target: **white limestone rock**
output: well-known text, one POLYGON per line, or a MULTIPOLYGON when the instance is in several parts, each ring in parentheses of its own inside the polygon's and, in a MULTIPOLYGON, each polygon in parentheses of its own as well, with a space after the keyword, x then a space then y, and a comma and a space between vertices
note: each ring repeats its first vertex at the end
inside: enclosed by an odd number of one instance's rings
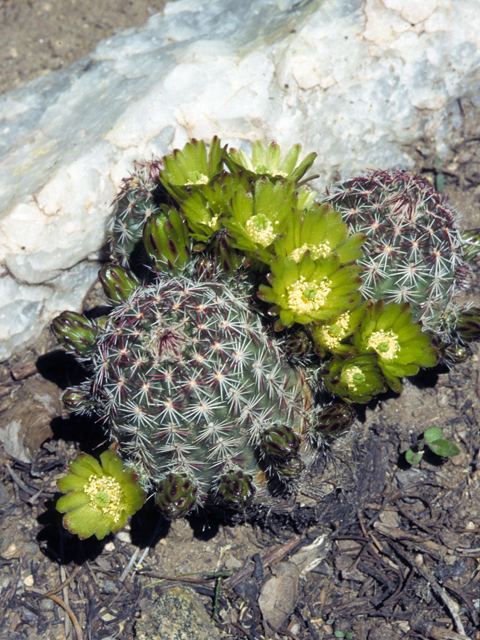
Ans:
POLYGON ((266 0, 179 0, 166 6, 164 15, 153 16, 143 28, 126 30, 99 44, 95 52, 66 69, 45 76, 0 97, 0 259, 3 277, 0 281, 0 359, 33 342, 52 317, 64 308, 79 309, 82 297, 92 282, 97 265, 94 258, 105 243, 111 203, 121 179, 132 169, 134 160, 166 154, 192 137, 208 140, 216 133, 226 142, 246 148, 255 140, 276 140, 285 147, 301 141, 306 152, 315 151, 319 154, 315 168, 320 175, 317 187, 328 184, 339 171, 344 176, 372 167, 413 166, 413 150, 422 140, 441 158, 461 120, 457 99, 478 93, 480 78, 480 0, 266 0))
POLYGON ((82 308, 82 302, 89 288, 96 278, 98 267, 98 263, 85 260, 71 269, 62 271, 60 276, 52 281, 44 284, 34 285, 19 283, 8 274, 0 278, 0 360, 7 360, 11 354, 34 342, 38 338, 43 327, 50 322, 57 315, 66 309, 80 312, 82 308))

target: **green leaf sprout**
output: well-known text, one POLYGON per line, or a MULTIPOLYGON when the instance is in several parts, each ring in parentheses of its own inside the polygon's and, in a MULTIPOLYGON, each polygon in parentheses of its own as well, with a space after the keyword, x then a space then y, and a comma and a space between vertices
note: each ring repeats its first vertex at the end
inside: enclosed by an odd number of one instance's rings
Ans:
POLYGON ((405 454, 406 461, 413 466, 418 465, 422 459, 427 448, 439 457, 452 457, 460 454, 460 449, 452 442, 443 438, 443 430, 439 427, 431 427, 424 432, 423 437, 419 440, 415 446, 408 449, 405 454))

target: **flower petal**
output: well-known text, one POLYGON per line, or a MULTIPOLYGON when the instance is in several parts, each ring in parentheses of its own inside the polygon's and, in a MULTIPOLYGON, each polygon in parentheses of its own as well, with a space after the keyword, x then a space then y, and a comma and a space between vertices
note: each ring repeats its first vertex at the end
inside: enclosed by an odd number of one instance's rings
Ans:
POLYGON ((82 453, 78 455, 77 459, 69 463, 69 470, 77 475, 85 478, 89 478, 92 474, 97 475, 103 475, 103 471, 100 465, 96 459, 88 454, 82 453))
POLYGON ((104 514, 99 510, 87 504, 79 507, 66 515, 63 519, 63 524, 69 531, 78 535, 82 539, 88 538, 95 534, 96 530, 103 531, 106 523, 110 528, 113 520, 104 514))
POLYGON ((80 476, 71 474, 66 474, 68 475, 62 477, 57 483, 58 489, 63 493, 67 493, 73 491, 82 491, 88 479, 80 476))
POLYGON ((123 464, 119 457, 109 450, 107 450, 100 455, 101 462, 104 470, 106 474, 113 477, 120 483, 121 483, 123 476, 123 464))
POLYGON ((56 508, 59 512, 64 513, 68 512, 90 503, 90 499, 88 495, 82 491, 75 491, 63 496, 57 501, 56 508))

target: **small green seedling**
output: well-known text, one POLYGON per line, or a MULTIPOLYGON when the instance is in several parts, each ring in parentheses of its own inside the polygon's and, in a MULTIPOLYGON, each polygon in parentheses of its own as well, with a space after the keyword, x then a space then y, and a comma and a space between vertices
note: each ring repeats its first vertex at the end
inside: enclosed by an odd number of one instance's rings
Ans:
POLYGON ((335 630, 334 635, 336 638, 341 638, 347 640, 351 640, 354 636, 355 635, 351 632, 343 633, 345 632, 340 631, 336 631, 335 630))
POLYGON ((419 440, 415 446, 407 450, 405 456, 408 463, 413 466, 419 464, 425 452, 425 447, 427 447, 435 454, 442 457, 452 457, 460 453, 460 449, 452 442, 443 438, 443 430, 439 427, 432 427, 424 431, 423 438, 419 440))

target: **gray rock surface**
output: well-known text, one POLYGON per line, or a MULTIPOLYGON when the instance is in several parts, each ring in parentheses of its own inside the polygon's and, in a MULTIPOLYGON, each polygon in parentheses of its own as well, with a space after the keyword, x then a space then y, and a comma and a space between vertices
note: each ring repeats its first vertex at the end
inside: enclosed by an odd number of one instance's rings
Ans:
POLYGON ((459 98, 478 95, 480 80, 480 0, 319 0, 179 0, 166 6, 165 14, 153 16, 143 28, 126 30, 100 43, 95 52, 66 69, 48 74, 0 98, 0 360, 35 341, 44 326, 63 309, 79 310, 83 296, 94 279, 100 251, 106 240, 111 202, 122 178, 132 169, 134 160, 165 154, 193 137, 209 140, 217 133, 224 141, 247 149, 251 141, 276 139, 284 148, 301 141, 306 152, 317 151, 318 188, 329 183, 339 172, 344 176, 372 167, 413 166, 414 147, 421 146, 442 157, 460 123, 459 98))
POLYGON ((197 594, 192 590, 173 587, 164 593, 154 601, 153 605, 148 607, 136 624, 136 637, 140 640, 219 640, 219 635, 208 615, 200 603, 197 594))

